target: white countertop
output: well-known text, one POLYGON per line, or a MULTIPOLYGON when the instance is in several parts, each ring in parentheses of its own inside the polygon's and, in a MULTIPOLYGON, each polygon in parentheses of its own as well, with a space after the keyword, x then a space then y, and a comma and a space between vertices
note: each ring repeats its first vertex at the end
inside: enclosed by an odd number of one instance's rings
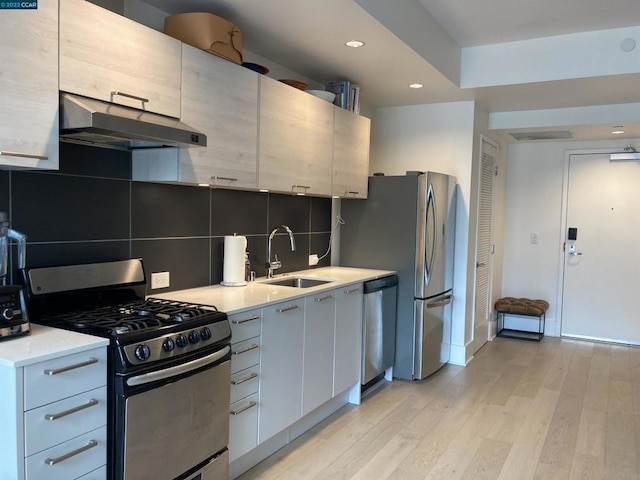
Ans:
POLYGON ((268 284, 266 278, 260 278, 244 286, 230 287, 218 285, 176 291, 160 294, 150 294, 149 297, 166 299, 204 305, 213 305, 223 312, 231 314, 275 303, 305 296, 309 294, 375 279, 396 273, 395 271, 379 270, 345 267, 324 267, 321 268, 275 275, 273 280, 296 276, 307 278, 329 279, 333 280, 332 282, 308 288, 298 288, 268 284))
POLYGON ((5 339, 0 342, 0 366, 4 366, 16 368, 61 356, 80 352, 107 345, 110 340, 103 338, 84 334, 35 324, 30 324, 31 331, 29 335, 5 339))

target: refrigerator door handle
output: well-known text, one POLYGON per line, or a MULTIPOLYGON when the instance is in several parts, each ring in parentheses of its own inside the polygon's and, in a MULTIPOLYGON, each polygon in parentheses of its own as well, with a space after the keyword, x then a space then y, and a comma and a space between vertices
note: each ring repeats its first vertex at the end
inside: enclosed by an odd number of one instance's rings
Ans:
POLYGON ((429 183, 427 197, 427 216, 425 228, 425 246, 424 255, 425 265, 424 274, 425 288, 429 283, 431 274, 433 270, 436 250, 437 236, 437 211, 433 189, 433 185, 429 183), (428 235, 427 229, 431 228, 431 236, 428 235), (431 239, 430 252, 428 242, 430 236, 431 239), (429 223, 429 219, 432 219, 431 224, 429 223))
POLYGON ((452 295, 449 295, 440 300, 435 302, 431 302, 427 303, 426 307, 429 308, 435 308, 445 306, 451 303, 452 299, 452 295))

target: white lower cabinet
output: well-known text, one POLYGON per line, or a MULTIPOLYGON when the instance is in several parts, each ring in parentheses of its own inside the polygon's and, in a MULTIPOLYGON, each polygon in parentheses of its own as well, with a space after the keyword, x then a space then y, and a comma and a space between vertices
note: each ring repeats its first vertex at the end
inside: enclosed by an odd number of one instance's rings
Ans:
POLYGON ((356 384, 360 382, 362 342, 362 325, 363 293, 362 284, 350 285, 336 290, 335 342, 334 362, 333 396, 337 395, 356 384))
POLYGON ((261 313, 259 309, 250 311, 229 315, 232 333, 232 355, 230 413, 229 459, 232 461, 240 457, 257 446, 258 391, 260 377, 261 313))
POLYGON ((334 347, 336 294, 334 290, 320 293, 306 297, 305 304, 303 375, 302 415, 306 415, 333 397, 333 357, 334 347))
POLYGON ((4 457, 4 452, 0 453, 0 478, 23 480, 106 480, 107 422, 107 399, 106 374, 107 354, 105 346, 73 354, 60 356, 47 360, 16 368, 0 366, 0 389, 3 399, 0 403, 4 407, 0 412, 6 440, 16 439, 18 445, 5 448, 15 460, 4 457), (11 397, 18 400, 12 404, 6 403, 11 397))
POLYGON ((261 372, 258 421, 258 443, 263 442, 292 424, 301 418, 304 323, 305 298, 301 298, 262 308, 262 333, 261 372))

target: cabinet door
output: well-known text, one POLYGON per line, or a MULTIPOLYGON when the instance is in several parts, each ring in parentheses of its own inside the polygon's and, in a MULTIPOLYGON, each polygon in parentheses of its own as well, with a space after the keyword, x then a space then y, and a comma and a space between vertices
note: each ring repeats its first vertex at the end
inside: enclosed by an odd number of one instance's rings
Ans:
POLYGON ((189 148, 180 150, 180 180, 185 182, 204 183, 233 188, 257 188, 258 73, 252 71, 188 45, 183 45, 182 106, 182 121, 207 135, 207 148, 189 148))
POLYGON ((58 87, 58 2, 53 0, 41 2, 36 10, 2 10, 0 17, 0 62, 2 70, 0 76, 0 166, 52 169, 58 169, 59 102, 58 87))
POLYGON ((179 118, 180 114, 181 63, 181 42, 164 34, 83 0, 64 0, 60 6, 60 90, 179 118), (127 94, 140 99, 129 98, 127 94))
POLYGON ((332 195, 350 198, 366 198, 368 189, 369 149, 370 145, 370 119, 355 114, 344 109, 335 109, 335 119, 333 165, 333 176, 332 195))
POLYGON ((302 414, 304 416, 332 398, 333 388, 333 363, 335 320, 335 291, 329 291, 306 297, 305 302, 304 356, 303 369, 303 381, 302 414))
POLYGON ((262 76, 260 80, 259 163, 259 188, 273 191, 290 192, 323 195, 331 195, 331 175, 333 148, 333 139, 334 105, 283 83, 262 76))
POLYGON ((295 300, 265 307, 262 314, 262 350, 260 363, 261 367, 259 397, 260 409, 259 407, 258 436, 260 444, 301 418, 303 349, 304 331, 304 299, 295 300))
POLYGON ((362 342, 362 322, 363 294, 361 285, 351 285, 337 290, 336 303, 334 371, 334 378, 333 395, 337 395, 359 382, 360 378, 362 342))

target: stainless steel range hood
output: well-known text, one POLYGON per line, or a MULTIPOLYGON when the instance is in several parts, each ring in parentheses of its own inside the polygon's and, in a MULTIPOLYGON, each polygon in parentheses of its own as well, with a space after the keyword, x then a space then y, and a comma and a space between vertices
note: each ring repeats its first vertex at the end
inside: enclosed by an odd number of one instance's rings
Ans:
POLYGON ((207 146, 206 135, 195 130, 177 119, 149 112, 62 92, 60 96, 60 141, 127 150, 146 148, 207 146))

